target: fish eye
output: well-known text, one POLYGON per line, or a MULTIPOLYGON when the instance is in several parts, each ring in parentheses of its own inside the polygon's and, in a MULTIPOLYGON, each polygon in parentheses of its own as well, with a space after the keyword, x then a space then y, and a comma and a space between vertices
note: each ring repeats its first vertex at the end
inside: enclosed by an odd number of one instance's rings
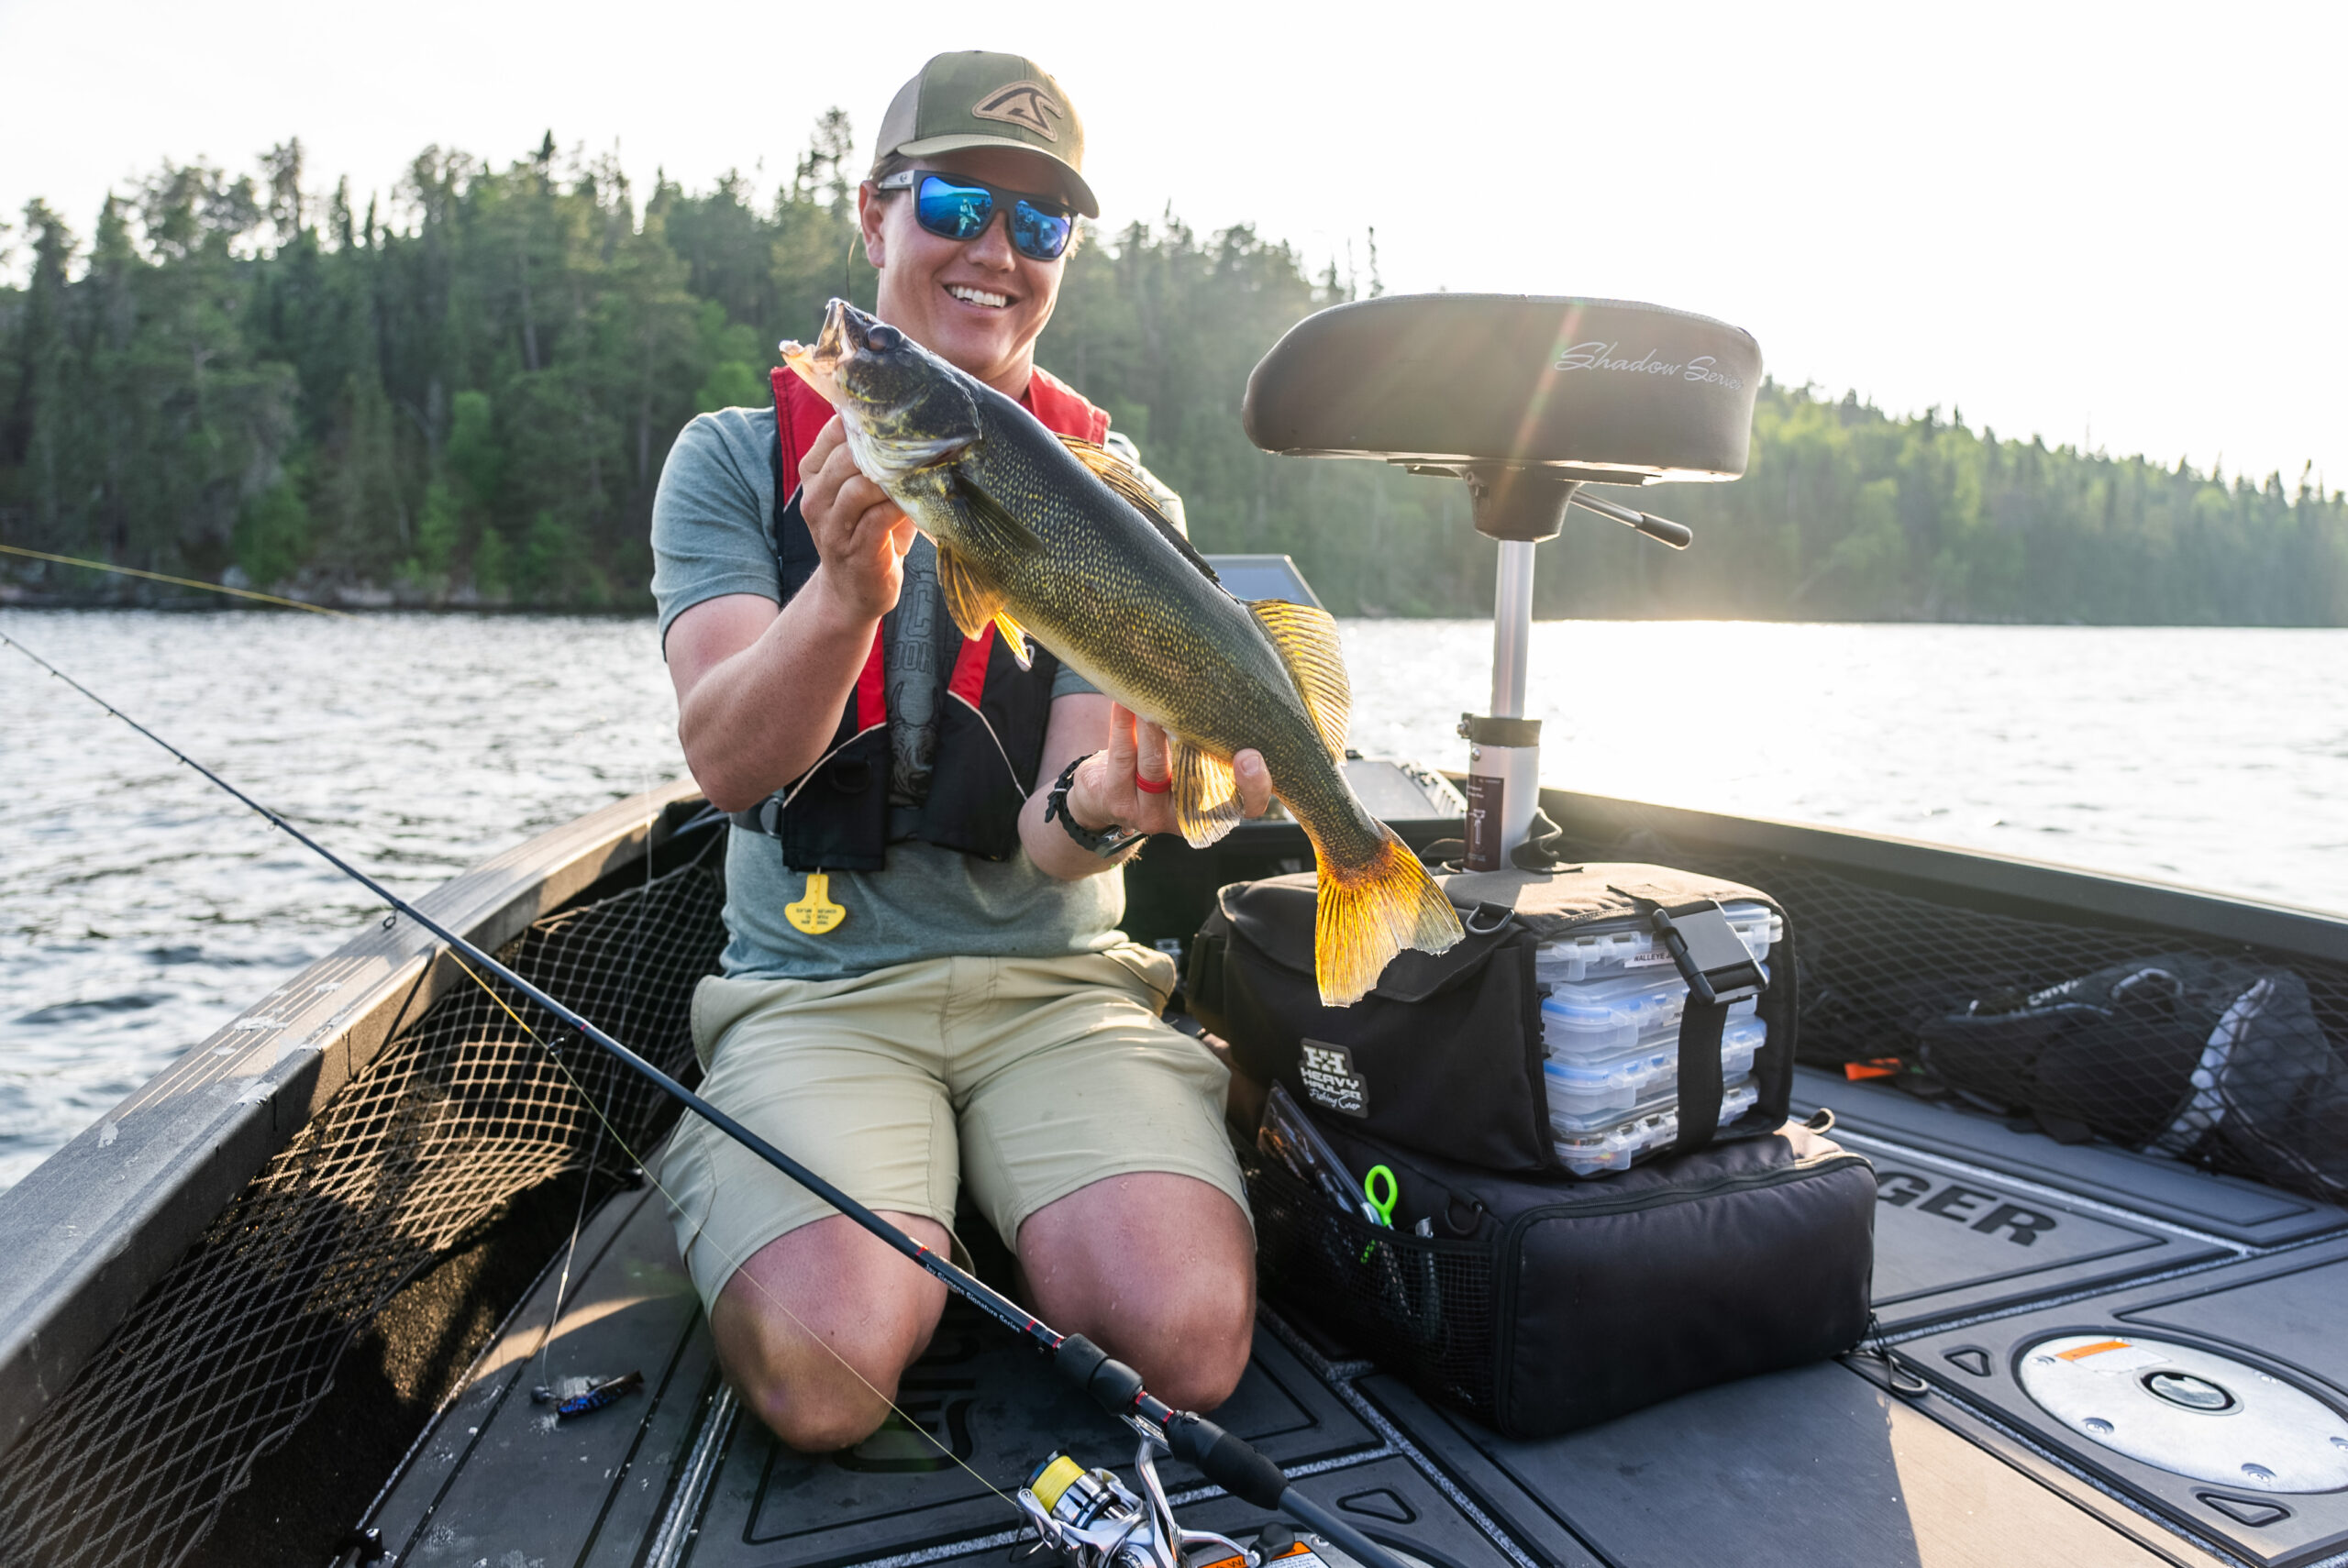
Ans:
POLYGON ((903 336, 898 330, 885 324, 880 324, 873 326, 867 335, 869 346, 874 350, 884 353, 892 351, 902 345, 903 336))

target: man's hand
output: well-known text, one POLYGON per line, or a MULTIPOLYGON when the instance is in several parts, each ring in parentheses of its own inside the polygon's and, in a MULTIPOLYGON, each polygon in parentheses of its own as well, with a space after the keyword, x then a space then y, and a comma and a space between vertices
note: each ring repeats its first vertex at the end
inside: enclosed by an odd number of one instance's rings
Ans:
POLYGON ((847 447, 840 419, 836 415, 821 431, 801 463, 801 509, 822 563, 807 586, 825 594, 853 620, 875 621, 894 607, 903 586, 903 559, 916 536, 913 524, 880 486, 858 471, 847 447))
MULTIPOLYGON (((1138 788, 1135 778, 1163 784, 1169 777, 1168 736, 1158 725, 1142 721, 1122 705, 1111 704, 1107 745, 1080 767, 1068 792, 1068 805, 1078 824, 1096 833, 1113 823, 1150 834, 1180 832, 1172 791, 1155 792, 1138 788)), ((1268 810, 1273 794, 1272 782, 1259 752, 1250 748, 1237 752, 1232 764, 1245 817, 1258 818, 1268 810)))
POLYGON ((836 416, 821 431, 802 465, 801 511, 819 554, 819 566, 786 606, 748 592, 723 595, 694 604, 670 624, 664 647, 680 703, 679 734, 689 765, 713 804, 724 810, 745 810, 812 767, 829 746, 843 705, 868 657, 877 621, 895 605, 903 587, 903 558, 914 539, 914 526, 882 491, 856 469, 836 416))

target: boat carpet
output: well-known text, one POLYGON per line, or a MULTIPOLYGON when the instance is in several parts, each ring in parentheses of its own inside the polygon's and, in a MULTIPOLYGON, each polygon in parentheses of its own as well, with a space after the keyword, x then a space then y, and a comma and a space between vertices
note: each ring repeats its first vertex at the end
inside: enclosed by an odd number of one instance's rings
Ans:
MULTIPOLYGON (((657 1192, 633 1191, 605 1203, 584 1229, 552 1342, 542 1344, 560 1272, 550 1267, 369 1517, 394 1562, 449 1568, 724 1564, 730 1568, 841 1568, 853 1563, 1008 1565, 1018 1541, 1006 1492, 1056 1448, 1122 1470, 1132 1453, 1099 1411, 1042 1373, 1029 1352, 958 1304, 901 1392, 903 1416, 846 1454, 810 1457, 777 1444, 724 1388, 657 1192), (645 1386, 595 1414, 561 1420, 530 1397, 536 1384, 640 1370, 645 1386)), ((1745 1563, 2210 1562, 2210 1556, 2099 1488, 2082 1463, 2052 1460, 1941 1392, 1902 1398, 1860 1358, 1715 1388, 1564 1439, 1515 1444, 1429 1405, 1400 1382, 1266 1312, 1249 1375, 1219 1417, 1381 1539, 1439 1568, 1539 1568, 1716 1561, 1745 1563)), ((1927 1155, 1884 1160, 1882 1305, 1927 1304, 1931 1316, 2049 1299, 2159 1274, 2170 1287, 2222 1275, 2238 1253, 1968 1172, 1958 1182, 1927 1155), (2028 1211, 1986 1231, 1965 1220, 2010 1207, 2028 1211)), ((1188 1524, 1247 1537, 1262 1518, 1171 1463, 1163 1471, 1188 1524)))
MULTIPOLYGON (((1936 1401, 1977 1408, 2037 1445, 2067 1454, 2094 1479, 2262 1568, 2290 1568, 2348 1551, 2348 1490, 2283 1492, 2256 1479, 2261 1467, 2288 1483, 2287 1468, 2270 1444, 2288 1454, 2309 1448, 2337 1473, 2347 1463, 2334 1450, 2348 1450, 2348 1419, 2335 1416, 2330 1429, 2286 1436, 2272 1430, 2246 1430, 2277 1376, 2340 1407, 2348 1404, 2348 1340, 2340 1333, 2341 1305, 2348 1302, 2348 1242, 2336 1240, 2238 1262, 2227 1266, 1917 1337, 1899 1346, 1899 1361, 1932 1382, 1936 1401), (2200 1478, 2160 1469, 2082 1437, 2034 1401, 2020 1383, 2026 1353, 2047 1338, 2085 1334, 2101 1336, 2090 1345, 2145 1337, 2211 1351, 2247 1364, 2236 1388, 2241 1406, 2187 1419, 2208 1421, 2207 1437, 2187 1433, 2192 1448, 2206 1463, 2200 1478)), ((2114 1419, 2129 1422, 2133 1387, 2112 1389, 2114 1419)), ((2121 1384, 2149 1361, 2120 1368, 2121 1384)))

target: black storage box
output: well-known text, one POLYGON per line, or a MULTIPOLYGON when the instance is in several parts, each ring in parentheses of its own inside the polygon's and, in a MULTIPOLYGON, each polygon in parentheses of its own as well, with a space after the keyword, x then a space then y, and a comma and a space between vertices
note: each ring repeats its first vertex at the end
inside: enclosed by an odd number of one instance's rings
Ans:
POLYGON ((1502 1175, 1414 1153, 1324 1116, 1314 1121, 1355 1174, 1383 1165, 1397 1179, 1392 1229, 1335 1209, 1322 1194, 1260 1153, 1247 1165, 1264 1294, 1290 1312, 1316 1322, 1423 1390, 1513 1437, 1538 1438, 1582 1428, 1702 1386, 1826 1358, 1855 1346, 1867 1327, 1877 1186, 1870 1164, 1804 1124, 1789 1122, 1770 1133, 1663 1157, 1603 1180, 1502 1175))

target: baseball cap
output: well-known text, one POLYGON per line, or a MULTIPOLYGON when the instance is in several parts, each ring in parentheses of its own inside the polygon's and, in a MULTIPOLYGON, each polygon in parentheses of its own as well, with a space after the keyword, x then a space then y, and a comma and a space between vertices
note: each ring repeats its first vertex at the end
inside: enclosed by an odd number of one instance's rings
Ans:
POLYGON ((974 50, 937 54, 897 93, 883 117, 876 147, 876 164, 894 153, 912 158, 973 148, 1000 147, 1040 154, 1060 166, 1062 182, 1077 210, 1088 218, 1099 216, 1098 202, 1080 172, 1084 130, 1069 97, 1053 78, 1033 61, 1015 55, 974 50))

